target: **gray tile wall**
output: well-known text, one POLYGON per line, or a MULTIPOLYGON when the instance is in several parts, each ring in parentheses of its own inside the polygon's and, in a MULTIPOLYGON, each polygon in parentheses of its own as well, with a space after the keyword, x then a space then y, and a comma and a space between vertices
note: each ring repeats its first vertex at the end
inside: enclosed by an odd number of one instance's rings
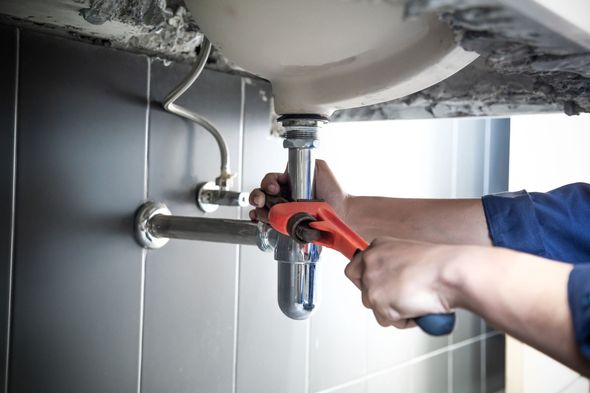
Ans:
MULTIPOLYGON (((22 32, 18 54, 16 29, 0 27, 0 144, 0 379, 5 377, 8 329, 12 328, 8 392, 294 392, 380 393, 385 392, 495 392, 503 387, 503 337, 484 327, 478 318, 461 311, 456 332, 449 338, 430 339, 417 330, 376 329, 353 287, 345 282, 340 264, 325 265, 323 274, 343 281, 324 280, 322 310, 309 322, 292 321, 283 316, 276 305, 276 265, 271 256, 251 247, 172 240, 164 249, 145 252, 135 244, 132 234, 132 212, 146 199, 165 201, 175 214, 201 216, 192 199, 195 184, 215 178, 219 165, 219 153, 211 136, 200 128, 162 110, 159 101, 190 69, 185 65, 170 65, 108 49, 22 32), (11 325, 8 320, 11 282, 14 308, 11 325), (14 212, 15 251, 11 252, 12 217, 14 212), (14 137, 18 139, 16 165, 13 156, 14 137), (16 191, 16 210, 12 210, 12 193, 16 191), (14 257, 14 277, 11 281, 10 268, 14 257), (18 102, 17 128, 13 113, 18 102), (17 169, 16 188, 11 175, 17 169)), ((282 169, 286 158, 279 139, 270 135, 270 88, 268 83, 207 71, 181 101, 216 123, 228 140, 232 169, 241 173, 235 184, 245 190, 255 188, 265 173, 282 169)), ((465 123, 443 122, 440 136, 469 151, 452 159, 479 163, 456 173, 455 189, 447 182, 443 195, 475 196, 502 189, 506 173, 493 160, 506 160, 508 124, 498 120, 471 120, 465 123), (467 183, 483 174, 483 183, 467 183), (502 137, 494 129, 503 127, 502 137)), ((247 218, 247 209, 221 208, 212 217, 247 218)), ((451 165, 451 155, 442 161, 451 165)))
POLYGON ((10 314, 9 310, 11 299, 12 254, 13 234, 13 185, 15 126, 16 94, 17 48, 18 43, 17 32, 14 28, 5 27, 0 25, 0 49, 4 53, 3 58, 0 62, 0 389, 4 389, 6 381, 6 369, 7 363, 6 355, 9 343, 8 332, 10 314))
MULTIPOLYGON (((234 367, 235 305, 238 262, 238 246, 201 242, 175 241, 160 250, 149 252, 146 259, 144 336, 142 386, 144 392, 194 392, 196 385, 211 393, 232 391, 234 367)), ((219 170, 219 154, 213 139, 206 131, 176 116, 163 111, 159 104, 165 96, 189 71, 189 67, 179 66, 165 67, 159 62, 153 64, 151 75, 151 100, 149 128, 148 199, 164 201, 175 214, 201 216, 195 205, 194 196, 195 184, 216 178, 219 170)), ((194 86, 194 90, 179 102, 185 106, 196 109, 221 129, 230 148, 230 158, 233 170, 241 172, 240 151, 242 98, 241 93, 241 78, 217 73, 205 73, 194 86)), ((221 208, 211 216, 238 218, 238 208, 221 208)))
POLYGON ((14 295, 9 391, 22 393, 46 391, 63 392, 113 392, 134 390, 137 384, 142 250, 134 245, 131 230, 133 212, 143 197, 146 94, 147 78, 146 59, 119 52, 107 52, 68 41, 58 41, 25 31, 21 34, 20 59, 16 204, 14 295))

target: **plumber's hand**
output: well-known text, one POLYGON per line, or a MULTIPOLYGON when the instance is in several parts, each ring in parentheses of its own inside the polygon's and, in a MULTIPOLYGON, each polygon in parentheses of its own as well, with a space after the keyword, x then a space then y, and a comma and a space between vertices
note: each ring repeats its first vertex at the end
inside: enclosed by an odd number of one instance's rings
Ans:
MULTIPOLYGON (((340 217, 345 218, 346 214, 346 202, 348 195, 343 192, 332 172, 325 161, 320 160, 316 160, 315 179, 315 198, 324 200, 332 206, 340 217)), ((252 191, 250 195, 250 204, 257 208, 250 212, 250 218, 255 221, 258 220, 265 222, 268 220, 268 209, 266 205, 266 195, 279 196, 286 196, 289 194, 288 177, 287 173, 269 173, 263 179, 260 187, 252 191)))
POLYGON ((393 326, 403 328, 415 326, 413 318, 431 313, 448 313, 455 305, 455 294, 450 276, 457 264, 449 264, 455 262, 463 250, 462 246, 450 246, 409 241, 386 237, 382 237, 373 241, 367 250, 356 255, 345 269, 345 274, 362 292, 362 301, 365 306, 373 311, 378 323, 383 326, 393 326))

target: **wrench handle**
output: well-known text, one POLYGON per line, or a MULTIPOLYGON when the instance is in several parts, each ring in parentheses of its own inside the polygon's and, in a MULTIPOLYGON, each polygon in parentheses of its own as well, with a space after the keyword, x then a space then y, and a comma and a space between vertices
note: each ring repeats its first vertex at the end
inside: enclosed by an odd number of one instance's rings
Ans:
POLYGON ((426 333, 433 336, 441 336, 450 334, 454 328, 456 317, 455 313, 450 313, 446 314, 431 314, 418 317, 414 319, 417 325, 426 333))

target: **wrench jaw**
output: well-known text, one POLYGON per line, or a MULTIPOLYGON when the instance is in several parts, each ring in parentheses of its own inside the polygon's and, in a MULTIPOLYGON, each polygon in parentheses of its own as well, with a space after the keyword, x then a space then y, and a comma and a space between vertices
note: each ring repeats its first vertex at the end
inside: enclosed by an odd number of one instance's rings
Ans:
POLYGON ((317 221, 317 219, 310 214, 305 212, 297 213, 290 217, 287 223, 287 229, 289 236, 301 243, 311 243, 316 242, 321 239, 323 234, 321 231, 314 229, 309 226, 310 223, 317 221))

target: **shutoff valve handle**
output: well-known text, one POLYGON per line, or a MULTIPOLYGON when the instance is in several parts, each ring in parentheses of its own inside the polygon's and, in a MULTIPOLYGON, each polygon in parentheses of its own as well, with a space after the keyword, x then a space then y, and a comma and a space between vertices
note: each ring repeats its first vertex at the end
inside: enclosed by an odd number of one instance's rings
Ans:
MULTIPOLYGON (((369 245, 364 239, 341 220, 329 204, 315 201, 289 202, 276 204, 270 209, 269 216, 270 225, 277 231, 304 243, 311 243, 337 250, 350 260, 354 257, 357 252, 361 252, 367 249, 369 245)), ((414 319, 417 325, 425 332, 434 336, 438 336, 450 334, 454 328, 456 317, 454 312, 447 314, 429 314, 414 319)))

